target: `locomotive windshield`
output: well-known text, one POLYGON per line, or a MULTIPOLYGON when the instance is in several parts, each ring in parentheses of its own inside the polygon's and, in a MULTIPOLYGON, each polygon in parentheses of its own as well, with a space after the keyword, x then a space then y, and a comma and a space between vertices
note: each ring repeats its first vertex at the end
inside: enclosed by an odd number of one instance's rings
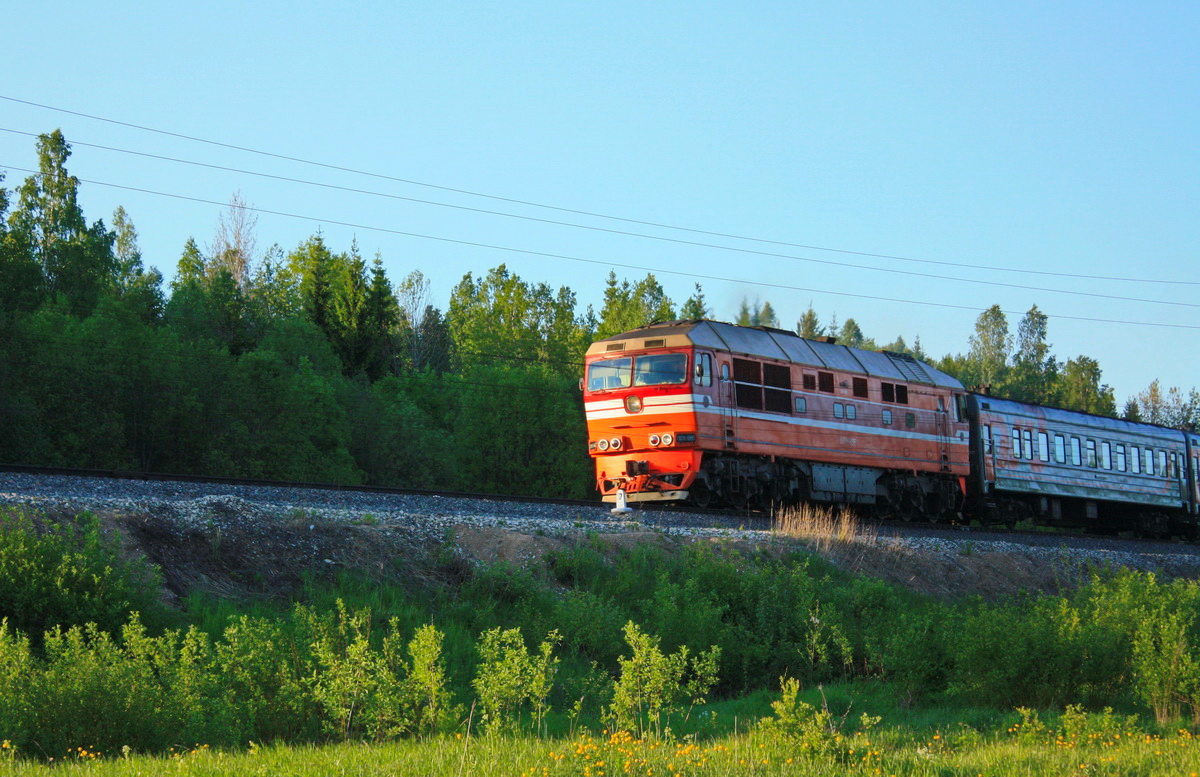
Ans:
POLYGON ((587 386, 589 391, 597 391, 624 388, 631 386, 632 361, 631 356, 594 362, 588 368, 587 386))
POLYGON ((641 356, 637 357, 635 373, 635 385, 640 386, 675 384, 684 382, 687 377, 687 355, 682 353, 672 353, 641 356))
POLYGON ((587 374, 587 387, 589 391, 599 391, 628 388, 632 385, 637 386, 647 386, 677 384, 686 382, 688 358, 685 353, 670 353, 637 356, 636 360, 632 357, 625 357, 596 361, 589 366, 587 374))

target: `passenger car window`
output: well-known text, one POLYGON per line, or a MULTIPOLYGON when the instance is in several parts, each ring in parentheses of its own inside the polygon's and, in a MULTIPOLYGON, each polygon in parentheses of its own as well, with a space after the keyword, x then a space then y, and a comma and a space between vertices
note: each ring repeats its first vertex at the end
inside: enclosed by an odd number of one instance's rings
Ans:
POLYGON ((1047 432, 1038 432, 1038 457, 1041 462, 1049 462, 1049 440, 1047 432))
POLYGON ((1054 458, 1056 463, 1063 464, 1066 460, 1066 456, 1065 437, 1062 435, 1055 435, 1054 440, 1054 458))

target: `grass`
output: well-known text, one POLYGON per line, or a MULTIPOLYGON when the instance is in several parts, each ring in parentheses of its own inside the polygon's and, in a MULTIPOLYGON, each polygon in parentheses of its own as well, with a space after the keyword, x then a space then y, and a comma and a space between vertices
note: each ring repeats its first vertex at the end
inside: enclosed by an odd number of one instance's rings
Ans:
POLYGON ((854 512, 845 508, 806 506, 791 508, 776 514, 773 518, 771 530, 773 534, 793 539, 803 540, 819 551, 826 552, 837 546, 859 543, 872 544, 877 540, 877 529, 862 523, 854 512))
POLYGON ((625 775, 664 776, 819 775, 912 776, 940 775, 1096 775, 1195 776, 1200 773, 1200 744, 1186 731, 1166 736, 1144 735, 1103 739, 1022 741, 1010 733, 979 734, 972 729, 956 732, 918 732, 906 727, 890 727, 839 738, 817 754, 808 744, 756 731, 701 741, 637 740, 627 733, 584 733, 571 738, 553 739, 443 736, 424 740, 374 745, 350 744, 323 746, 255 746, 237 753, 215 751, 204 746, 156 757, 122 754, 100 758, 86 750, 52 764, 0 760, 0 775, 79 775, 98 777, 166 773, 196 775, 358 775, 395 774, 548 777, 625 775))

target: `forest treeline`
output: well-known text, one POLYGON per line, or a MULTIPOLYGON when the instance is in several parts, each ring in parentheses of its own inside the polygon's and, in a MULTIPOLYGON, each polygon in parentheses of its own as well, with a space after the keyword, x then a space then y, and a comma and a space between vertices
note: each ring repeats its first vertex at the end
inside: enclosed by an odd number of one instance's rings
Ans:
MULTIPOLYGON (((258 247, 254 214, 236 194, 206 245, 187 239, 170 281, 143 261, 131 217, 119 207, 107 223, 87 220, 78 201, 79 181, 66 170, 71 147, 58 130, 37 139, 39 171, 11 190, 0 188, 0 430, 0 462, 46 465, 585 497, 592 485, 578 381, 585 349, 591 341, 653 321, 712 316, 699 283, 693 295, 677 307, 653 275, 632 281, 608 274, 601 307, 579 313, 575 291, 523 280, 502 265, 477 276, 470 272, 452 289, 447 309, 438 308, 429 282, 418 269, 398 281, 388 278, 381 255, 366 259, 357 245, 331 247, 319 231, 294 248, 258 247)), ((849 345, 909 352, 974 385, 988 385, 993 393, 1116 416, 1114 391, 1102 382, 1099 363, 1083 355, 1061 362, 1049 351, 1046 316, 1033 307, 1011 336, 1005 315, 996 305, 980 316, 967 353, 933 359, 901 338, 878 347, 851 318, 822 324, 810 306, 795 327, 805 337, 832 335, 849 345)), ((1124 415, 1170 425, 1193 424, 1200 416, 1200 396, 1153 384, 1126 405, 1124 415)), ((736 323, 780 326, 770 302, 744 302, 736 323)))

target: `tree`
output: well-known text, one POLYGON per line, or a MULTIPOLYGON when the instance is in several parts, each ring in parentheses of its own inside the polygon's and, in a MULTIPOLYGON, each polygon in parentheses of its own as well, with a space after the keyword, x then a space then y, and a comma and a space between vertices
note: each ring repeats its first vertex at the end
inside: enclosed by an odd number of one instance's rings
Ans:
MULTIPOLYGON (((838 334, 838 342, 849 347, 864 348, 868 347, 868 341, 856 321, 852 318, 847 318, 838 334)), ((873 349, 874 343, 870 341, 869 345, 873 349)))
POLYGON ((809 339, 815 339, 820 337, 824 334, 824 330, 820 323, 816 312, 810 304, 798 321, 796 327, 797 333, 802 337, 809 339))
POLYGON ((370 285, 365 299, 363 324, 367 345, 363 366, 369 380, 373 382, 384 376, 389 371, 389 364, 395 355, 395 339, 398 334, 402 314, 385 272, 381 256, 377 253, 372 264, 370 285))
MULTIPOLYGON (((44 293, 44 276, 41 268, 37 262, 9 231, 7 223, 8 191, 0 186, 0 314, 33 311, 40 303, 44 293)), ((4 175, 0 172, 0 182, 4 181, 4 175)))
POLYGON ((750 326, 754 325, 754 318, 757 311, 752 312, 747 299, 744 297, 740 304, 739 311, 734 323, 739 326, 750 326))
POLYGON ((343 369, 348 376, 363 372, 373 340, 373 335, 367 330, 366 317, 366 303, 368 292, 366 264, 358 248, 357 241, 353 239, 349 253, 337 265, 332 300, 332 342, 343 363, 343 369))
POLYGON ((140 250, 137 244, 137 233, 125 209, 119 206, 113 215, 115 274, 116 295, 140 318, 147 323, 156 321, 162 316, 164 301, 161 287, 162 276, 157 269, 152 268, 148 271, 144 270, 140 250))
POLYGON ((304 241, 290 254, 288 260, 290 269, 299 279, 299 296, 304 314, 326 334, 332 342, 337 338, 337 325, 335 309, 336 282, 344 259, 333 254, 324 242, 323 235, 318 233, 304 241))
POLYGON ((1008 329, 1007 317, 998 305, 993 305, 977 317, 975 328, 975 334, 971 336, 968 358, 976 364, 981 384, 996 386, 1000 385, 1006 375, 1008 359, 1012 344, 1012 339, 1008 329))
POLYGON ((213 259, 210 271, 214 273, 222 268, 227 269, 239 287, 244 287, 250 279, 252 273, 256 241, 255 231, 257 224, 257 216, 241 195, 239 190, 232 194, 226 211, 220 215, 210 252, 213 259))
POLYGON ((659 321, 668 321, 675 318, 675 308, 652 273, 636 284, 631 284, 627 279, 618 283, 615 272, 610 272, 604 294, 604 302, 596 335, 601 339, 659 321))
POLYGON ((708 318, 709 314, 701 284, 697 282, 695 285, 695 294, 687 299, 681 308, 680 313, 681 318, 687 320, 698 320, 708 318))
POLYGON ((112 287, 116 263, 112 251, 114 237, 99 220, 88 228, 78 201, 79 180, 67 173, 66 166, 71 150, 60 130, 40 135, 37 144, 39 173, 28 177, 19 190, 19 203, 8 221, 11 234, 19 249, 42 268, 49 294, 63 296, 73 313, 82 316, 90 312, 103 290, 112 287))
POLYGON ((469 272, 452 292, 448 318, 456 355, 461 366, 482 362, 489 363, 506 360, 543 361, 560 374, 575 374, 579 369, 570 360, 581 360, 584 346, 574 318, 575 295, 565 286, 556 294, 545 284, 527 284, 501 264, 477 282, 469 272))
POLYGON ((1115 398, 1112 388, 1101 382, 1101 370, 1099 364, 1093 359, 1082 355, 1074 359, 1068 360, 1061 373, 1059 394, 1061 406, 1065 408, 1099 415, 1116 416, 1115 398))
POLYGON ((1195 426, 1200 417, 1200 394, 1193 388, 1186 400, 1182 391, 1177 387, 1171 387, 1164 393, 1160 386, 1160 382, 1156 379, 1133 399, 1136 403, 1141 420, 1149 423, 1183 429, 1195 426))
POLYGON ((757 321, 756 325, 775 328, 779 328, 779 321, 778 317, 769 301, 764 301, 761 308, 757 312, 757 321))
POLYGON ((1006 394, 1016 399, 1048 405, 1056 404, 1059 366, 1057 360, 1050 352, 1050 345, 1046 342, 1048 317, 1035 304, 1025 315, 1019 325, 1012 370, 1006 388, 1006 394))

